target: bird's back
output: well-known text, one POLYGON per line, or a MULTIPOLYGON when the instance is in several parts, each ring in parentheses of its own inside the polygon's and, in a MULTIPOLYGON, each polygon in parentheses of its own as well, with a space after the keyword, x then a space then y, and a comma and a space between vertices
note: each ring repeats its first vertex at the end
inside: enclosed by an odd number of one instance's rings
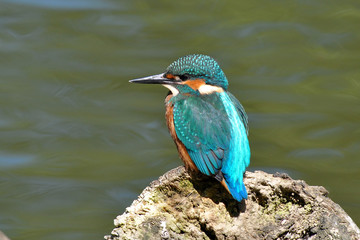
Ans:
POLYGON ((187 168, 198 170, 207 175, 212 176, 221 181, 233 196, 233 197, 239 201, 247 196, 246 190, 242 180, 245 169, 249 164, 250 158, 250 153, 249 144, 247 138, 247 119, 246 114, 241 105, 234 96, 225 91, 204 95, 184 95, 180 94, 175 96, 169 95, 166 100, 167 111, 166 112, 167 124, 171 134, 177 146, 179 153, 187 168))

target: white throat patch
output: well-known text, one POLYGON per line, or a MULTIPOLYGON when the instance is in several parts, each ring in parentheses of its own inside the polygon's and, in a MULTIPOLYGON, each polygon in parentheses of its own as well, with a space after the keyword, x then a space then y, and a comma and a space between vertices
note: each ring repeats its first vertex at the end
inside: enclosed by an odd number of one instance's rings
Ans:
POLYGON ((163 86, 167 88, 172 92, 173 96, 177 96, 175 95, 179 94, 179 92, 176 88, 172 86, 167 84, 163 84, 163 86))

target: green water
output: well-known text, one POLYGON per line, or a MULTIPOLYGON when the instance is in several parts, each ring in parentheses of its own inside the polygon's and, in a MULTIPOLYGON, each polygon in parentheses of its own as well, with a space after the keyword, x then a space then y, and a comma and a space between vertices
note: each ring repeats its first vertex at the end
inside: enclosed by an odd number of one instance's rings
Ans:
POLYGON ((158 86, 144 86, 127 83, 129 79, 160 73, 176 58, 191 53, 203 53, 216 57, 230 81, 230 90, 243 104, 249 115, 252 156, 250 170, 260 169, 269 172, 286 172, 296 179, 303 179, 311 185, 324 185, 330 192, 330 197, 344 208, 356 223, 360 225, 360 106, 360 2, 355 0, 349 1, 198 1, 80 0, 2 0, 0 6, 0 228, 12 239, 101 239, 113 229, 113 219, 125 210, 149 182, 168 170, 181 164, 174 145, 165 126, 163 100, 168 90, 158 86))

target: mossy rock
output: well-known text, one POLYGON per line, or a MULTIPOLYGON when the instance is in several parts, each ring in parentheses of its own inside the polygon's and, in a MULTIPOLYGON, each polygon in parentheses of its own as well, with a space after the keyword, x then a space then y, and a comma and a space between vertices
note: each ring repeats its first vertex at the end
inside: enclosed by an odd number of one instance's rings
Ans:
POLYGON ((248 191, 248 199, 241 202, 235 201, 216 180, 202 175, 189 175, 183 167, 178 167, 166 173, 157 180, 152 182, 122 215, 118 216, 114 221, 115 227, 110 235, 105 236, 105 239, 201 239, 347 239, 360 239, 360 230, 343 209, 329 198, 327 190, 320 186, 309 186, 304 181, 292 179, 285 174, 269 174, 261 171, 245 172, 244 181, 248 191))

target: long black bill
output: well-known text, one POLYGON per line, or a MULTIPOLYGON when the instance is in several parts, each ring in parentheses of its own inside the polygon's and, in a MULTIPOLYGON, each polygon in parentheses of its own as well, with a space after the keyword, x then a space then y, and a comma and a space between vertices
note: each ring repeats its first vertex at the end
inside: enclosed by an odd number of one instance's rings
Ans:
POLYGON ((163 73, 161 74, 159 74, 146 77, 134 79, 129 81, 129 82, 134 83, 151 84, 172 84, 177 83, 173 81, 175 80, 164 77, 166 75, 163 73))

